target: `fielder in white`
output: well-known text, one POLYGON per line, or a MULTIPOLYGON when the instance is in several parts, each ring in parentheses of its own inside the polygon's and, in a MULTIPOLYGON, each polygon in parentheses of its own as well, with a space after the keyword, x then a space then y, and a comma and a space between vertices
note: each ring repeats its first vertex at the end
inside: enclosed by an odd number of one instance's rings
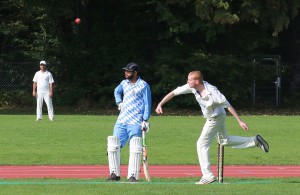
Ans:
POLYGON ((162 106, 175 96, 179 95, 193 93, 200 106, 206 122, 203 128, 200 136, 197 142, 197 150, 201 171, 203 176, 197 184, 208 184, 214 182, 215 178, 210 166, 210 161, 209 150, 214 137, 216 137, 219 144, 226 146, 230 146, 233 148, 243 148, 260 147, 263 151, 267 152, 269 151, 269 147, 266 141, 259 135, 251 137, 228 136, 226 130, 225 122, 226 116, 225 107, 233 115, 240 125, 245 131, 248 130, 247 124, 242 121, 235 110, 226 99, 224 95, 214 86, 203 80, 202 72, 198 71, 191 71, 188 76, 187 84, 177 88, 165 96, 156 108, 156 112, 159 114, 163 113, 162 106))
POLYGON ((115 88, 114 93, 116 104, 118 105, 120 112, 119 116, 114 127, 113 136, 108 136, 107 150, 110 175, 106 180, 113 181, 119 181, 121 176, 120 167, 120 149, 126 145, 127 140, 129 140, 129 145, 130 153, 127 178, 129 182, 135 182, 139 180, 141 158, 142 154, 142 128, 149 132, 149 124, 148 119, 150 118, 151 110, 151 93, 149 85, 139 77, 140 69, 136 63, 129 63, 124 69, 123 67, 125 79, 115 88))
POLYGON ((34 76, 33 81, 33 90, 32 94, 37 100, 37 107, 36 112, 37 116, 36 121, 38 121, 42 120, 42 110, 43 102, 45 99, 46 106, 47 104, 48 114, 49 120, 52 121, 54 120, 54 111, 52 102, 53 92, 53 86, 54 80, 51 73, 47 70, 47 64, 45 61, 41 61, 40 64, 40 71, 37 71, 34 76))

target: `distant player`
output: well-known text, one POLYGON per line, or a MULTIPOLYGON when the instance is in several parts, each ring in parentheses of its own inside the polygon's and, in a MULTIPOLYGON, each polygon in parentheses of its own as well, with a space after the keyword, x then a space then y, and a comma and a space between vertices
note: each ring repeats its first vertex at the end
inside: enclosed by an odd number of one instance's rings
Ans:
POLYGON ((165 96, 156 108, 156 112, 159 114, 163 113, 162 108, 163 105, 175 96, 190 93, 194 95, 201 108, 203 114, 206 119, 206 122, 203 128, 200 136, 197 142, 197 151, 203 177, 195 184, 208 184, 214 182, 215 178, 210 166, 210 161, 209 150, 214 137, 216 137, 219 144, 226 146, 230 146, 233 148, 243 148, 260 147, 263 151, 267 152, 269 151, 269 147, 266 141, 259 135, 251 137, 228 136, 226 130, 225 122, 226 116, 225 107, 232 114, 244 130, 248 130, 247 124, 242 121, 235 110, 226 99, 224 95, 214 86, 203 80, 202 72, 198 71, 191 71, 188 76, 187 84, 177 88, 165 96))
POLYGON ((38 121, 42 120, 42 110, 43 103, 44 99, 47 106, 49 120, 52 121, 54 120, 54 111, 52 101, 54 80, 51 73, 47 70, 47 64, 45 61, 41 61, 39 65, 40 65, 40 71, 37 71, 34 76, 33 81, 33 90, 32 94, 37 100, 36 116, 37 115, 36 121, 38 121))
POLYGON ((118 106, 120 113, 114 127, 113 136, 109 136, 107 139, 108 142, 107 147, 109 166, 110 175, 107 180, 114 181, 120 180, 121 173, 120 172, 120 148, 123 148, 126 144, 126 143, 129 138, 129 143, 130 153, 127 178, 129 182, 135 182, 139 180, 140 166, 142 151, 142 128, 149 130, 149 120, 151 112, 151 93, 149 85, 139 77, 140 69, 136 63, 129 63, 124 69, 125 79, 114 90, 115 101, 118 106))

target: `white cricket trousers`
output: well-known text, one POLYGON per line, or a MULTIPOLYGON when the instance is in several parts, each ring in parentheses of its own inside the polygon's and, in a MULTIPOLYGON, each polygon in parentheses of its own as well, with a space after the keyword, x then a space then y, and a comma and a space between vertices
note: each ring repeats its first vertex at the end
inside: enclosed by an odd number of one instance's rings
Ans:
POLYGON ((49 93, 38 93, 37 96, 37 108, 36 112, 37 116, 37 119, 42 119, 42 113, 43 101, 44 99, 47 106, 48 112, 48 116, 51 121, 54 117, 54 111, 52 102, 52 98, 50 97, 49 93))
POLYGON ((225 113, 216 117, 207 119, 200 136, 197 142, 197 150, 201 171, 204 179, 210 180, 215 177, 210 167, 210 157, 209 152, 211 144, 215 136, 219 144, 226 146, 230 146, 233 148, 250 148, 256 146, 256 140, 255 136, 253 137, 227 136, 226 128, 225 123, 226 117, 225 113))

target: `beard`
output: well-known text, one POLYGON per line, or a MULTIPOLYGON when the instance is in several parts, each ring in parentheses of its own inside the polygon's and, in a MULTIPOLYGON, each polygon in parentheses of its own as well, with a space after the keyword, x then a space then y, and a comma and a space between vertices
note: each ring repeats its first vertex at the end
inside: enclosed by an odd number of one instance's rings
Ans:
POLYGON ((126 74, 125 77, 126 79, 131 80, 134 78, 134 74, 132 74, 128 76, 126 74))

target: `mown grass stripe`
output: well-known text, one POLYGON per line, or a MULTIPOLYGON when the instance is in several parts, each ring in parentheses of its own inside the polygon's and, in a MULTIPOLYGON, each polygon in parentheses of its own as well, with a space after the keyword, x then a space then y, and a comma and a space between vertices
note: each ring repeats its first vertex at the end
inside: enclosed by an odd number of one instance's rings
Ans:
MULTIPOLYGON (((75 181, 55 181, 51 182, 47 181, 43 182, 36 181, 29 182, 31 181, 23 181, 25 182, 19 181, 2 181, 1 183, 0 181, 0 185, 70 185, 74 184, 89 185, 116 185, 120 184, 133 185, 184 185, 188 184, 195 185, 195 182, 138 182, 134 183, 130 182, 113 182, 93 181, 85 181, 81 182, 75 181)), ((248 181, 227 183, 221 183, 215 182, 209 185, 219 185, 238 184, 263 184, 282 183, 280 182, 276 182, 264 180, 265 181, 248 181)))

